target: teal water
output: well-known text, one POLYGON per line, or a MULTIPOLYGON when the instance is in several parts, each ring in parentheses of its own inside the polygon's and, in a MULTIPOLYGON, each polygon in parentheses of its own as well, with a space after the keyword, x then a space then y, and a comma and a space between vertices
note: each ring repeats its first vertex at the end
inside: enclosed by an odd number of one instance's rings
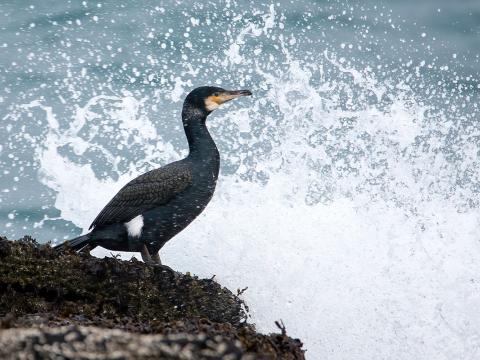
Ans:
MULTIPOLYGON (((257 63, 280 72, 289 66, 280 46, 284 47, 306 67, 321 61, 322 54, 328 51, 351 66, 371 71, 378 81, 393 82, 400 78, 428 103, 450 112, 470 115, 477 110, 478 96, 480 5, 474 1, 462 1, 461 5, 446 1, 408 2, 367 2, 352 4, 339 1, 319 1, 282 2, 276 5, 274 10, 282 27, 276 26, 264 37, 247 33, 240 41, 244 52, 262 51, 243 63, 229 57, 228 49, 250 22, 259 23, 270 5, 246 5, 242 3, 164 2, 63 2, 49 1, 40 3, 3 1, 0 10, 1 22, 0 45, 0 78, 4 86, 1 95, 1 116, 5 130, 2 141, 1 164, 4 169, 1 179, 3 212, 21 211, 23 215, 10 219, 6 234, 14 238, 33 231, 32 225, 39 216, 57 217, 60 213, 51 205, 55 195, 51 188, 42 186, 37 179, 38 166, 33 158, 31 145, 16 138, 28 125, 28 132, 34 136, 42 134, 45 125, 35 119, 35 114, 13 114, 18 106, 38 99, 46 100, 60 120, 68 122, 76 108, 97 94, 117 94, 128 91, 140 97, 158 98, 174 89, 179 80, 184 84, 178 95, 199 84, 216 83, 253 87, 261 97, 260 79, 250 66, 257 63), (445 97, 460 104, 454 110, 445 105, 445 97)), ((184 147, 183 134, 166 126, 164 120, 178 118, 180 103, 167 100, 144 110, 149 117, 158 119, 156 126, 166 133, 178 148, 184 147)), ((57 220, 36 230, 40 239, 63 238, 77 232, 70 223, 57 220)), ((98 176, 113 176, 101 163, 92 162, 98 176)), ((131 149, 115 155, 133 157, 131 149)))
POLYGON ((132 176, 186 155, 186 142, 179 123, 182 98, 194 87, 207 84, 252 89, 254 96, 216 112, 208 122, 222 155, 221 177, 216 195, 204 214, 165 248, 166 262, 179 269, 217 278, 230 288, 250 286, 245 296, 255 321, 262 331, 274 330, 273 321, 282 317, 293 335, 304 338, 310 359, 359 359, 465 359, 478 357, 480 320, 478 286, 480 270, 480 172, 479 80, 480 66, 480 3, 476 1, 282 1, 263 4, 237 1, 0 1, 0 233, 14 239, 29 233, 43 242, 67 239, 82 233, 109 198, 132 176))

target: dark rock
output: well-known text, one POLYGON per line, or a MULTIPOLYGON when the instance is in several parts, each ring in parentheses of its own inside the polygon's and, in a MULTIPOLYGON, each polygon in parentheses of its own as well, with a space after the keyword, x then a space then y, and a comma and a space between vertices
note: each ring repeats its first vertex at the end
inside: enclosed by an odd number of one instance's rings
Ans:
POLYGON ((170 359, 213 359, 222 357, 220 350, 208 357, 210 345, 229 352, 233 359, 246 359, 252 356, 256 359, 304 359, 301 342, 288 337, 283 327, 281 334, 263 335, 257 333, 253 325, 247 323, 248 314, 243 301, 211 279, 199 279, 194 276, 171 273, 135 260, 123 261, 113 258, 98 259, 89 255, 70 252, 59 254, 48 245, 39 245, 32 238, 26 237, 18 241, 12 242, 0 237, 0 328, 9 330, 0 332, 0 357, 7 348, 14 354, 24 351, 29 356, 21 358, 76 358, 142 359, 166 358, 170 359), (69 354, 80 354, 83 344, 90 344, 86 350, 92 357, 73 356, 51 352, 60 349, 69 349, 69 354), (167 356, 169 346, 191 352, 191 357, 167 356), (132 356, 130 352, 145 346, 145 357, 132 356), (98 348, 95 341, 85 342, 97 338, 102 339, 98 348), (103 355, 117 352, 121 355, 110 357, 103 355), (33 351, 46 351, 36 357, 33 351), (112 335, 111 342, 106 343, 109 336, 104 334, 112 335), (76 345, 71 344, 71 339, 75 339, 76 345), (140 334, 156 334, 150 336, 140 334))
POLYGON ((107 329, 95 327, 82 327, 72 326, 68 327, 29 329, 12 329, 3 331, 0 337, 1 342, 0 353, 0 359, 23 359, 27 360, 46 359, 85 359, 139 359, 229 359, 234 360, 239 359, 246 360, 255 358, 253 354, 245 354, 239 341, 228 340, 218 336, 210 338, 203 334, 150 335, 134 334, 115 329, 107 329))

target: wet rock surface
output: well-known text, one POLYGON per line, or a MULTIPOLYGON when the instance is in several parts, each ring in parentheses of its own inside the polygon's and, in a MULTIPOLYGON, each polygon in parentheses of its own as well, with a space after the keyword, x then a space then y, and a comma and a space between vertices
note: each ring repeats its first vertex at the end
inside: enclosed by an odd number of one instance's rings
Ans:
POLYGON ((90 327, 79 327, 74 326, 49 329, 11 329, 3 332, 1 336, 4 343, 0 350, 0 358, 45 359, 71 358, 92 359, 209 359, 239 359, 246 360, 255 358, 253 354, 245 355, 238 341, 233 342, 218 336, 209 339, 205 334, 148 335, 132 334, 121 330, 90 327))
POLYGON ((87 254, 78 254, 68 251, 60 255, 48 245, 38 245, 32 238, 27 237, 15 242, 0 237, 0 349, 0 358, 51 359, 69 358, 74 359, 131 359, 304 359, 301 341, 287 337, 285 329, 280 326, 281 333, 266 335, 257 333, 253 325, 247 323, 247 308, 241 299, 211 279, 199 279, 194 276, 180 274, 175 275, 160 268, 148 266, 138 260, 124 261, 113 258, 98 259, 87 254))

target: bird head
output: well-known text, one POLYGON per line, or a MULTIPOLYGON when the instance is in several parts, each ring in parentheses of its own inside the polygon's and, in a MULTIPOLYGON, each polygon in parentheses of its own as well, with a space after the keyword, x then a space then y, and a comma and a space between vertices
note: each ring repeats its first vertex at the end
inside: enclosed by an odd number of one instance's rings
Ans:
POLYGON ((199 111, 207 115, 208 115, 222 104, 239 97, 252 95, 251 91, 247 90, 227 90, 217 87, 206 86, 202 87, 199 87, 190 92, 187 96, 184 103, 184 109, 199 111))

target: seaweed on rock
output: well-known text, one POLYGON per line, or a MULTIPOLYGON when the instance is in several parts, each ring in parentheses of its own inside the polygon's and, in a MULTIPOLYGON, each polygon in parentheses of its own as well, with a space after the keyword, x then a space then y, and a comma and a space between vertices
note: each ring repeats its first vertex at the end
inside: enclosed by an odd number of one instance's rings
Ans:
MULTIPOLYGON (((56 331, 93 336, 99 328, 116 329, 118 337, 127 336, 132 341, 147 341, 139 334, 153 334, 158 335, 147 339, 153 344, 152 353, 155 359, 158 344, 176 339, 192 339, 191 349, 202 348, 202 341, 221 344, 218 349, 231 349, 232 359, 248 356, 271 359, 304 359, 301 341, 289 338, 283 328, 281 334, 264 335, 257 333, 253 325, 247 323, 246 307, 243 301, 211 279, 199 279, 188 274, 175 276, 159 268, 148 266, 136 260, 124 261, 114 258, 99 259, 86 254, 67 252, 59 254, 48 245, 38 245, 30 236, 14 242, 0 237, 0 328, 11 329, 0 334, 0 349, 8 338, 22 339, 21 332, 23 328, 34 328, 37 336, 47 336, 52 327, 58 327, 56 331)), ((216 358, 202 356, 199 349, 191 359, 216 358)), ((67 337, 58 337, 59 341, 66 341, 67 337)), ((110 346, 121 346, 114 341, 110 346)), ((222 357, 220 352, 210 352, 222 357)))

